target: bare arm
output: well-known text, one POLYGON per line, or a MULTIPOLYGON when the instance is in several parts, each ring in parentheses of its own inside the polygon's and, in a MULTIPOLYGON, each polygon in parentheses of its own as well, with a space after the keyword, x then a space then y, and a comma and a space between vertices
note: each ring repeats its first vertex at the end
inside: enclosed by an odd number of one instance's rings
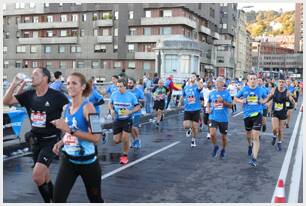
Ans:
POLYGON ((15 104, 19 103, 15 96, 14 97, 14 93, 17 87, 20 85, 19 90, 18 88, 17 94, 20 94, 22 91, 24 86, 25 86, 25 81, 17 82, 16 77, 15 77, 9 87, 3 99, 3 104, 6 105, 10 106, 15 104))

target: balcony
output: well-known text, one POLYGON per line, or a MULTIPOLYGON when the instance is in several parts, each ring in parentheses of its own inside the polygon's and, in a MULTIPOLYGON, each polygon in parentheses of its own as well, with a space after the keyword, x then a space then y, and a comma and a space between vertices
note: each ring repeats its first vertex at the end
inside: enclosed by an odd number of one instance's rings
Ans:
POLYGON ((38 29, 46 29, 63 28, 75 28, 79 27, 79 23, 78 22, 74 22, 70 21, 71 22, 48 22, 30 23, 19 23, 18 26, 18 30, 38 29))
POLYGON ((204 33, 208 35, 211 35, 211 30, 208 28, 204 26, 201 26, 200 28, 200 32, 204 33))
POLYGON ((135 57, 133 58, 138 59, 147 59, 154 60, 155 58, 155 52, 135 52, 135 57))
POLYGON ((78 38, 76 37, 51 37, 47 38, 19 38, 18 40, 18 44, 74 44, 78 42, 78 38))
POLYGON ((233 40, 214 40, 214 45, 229 45, 233 47, 234 47, 234 45, 232 41, 233 40))
POLYGON ((197 24, 196 23, 196 22, 186 17, 180 16, 182 17, 164 17, 146 18, 141 18, 141 25, 177 25, 186 25, 195 29, 197 24))
POLYGON ((111 19, 107 19, 103 20, 96 20, 94 23, 94 27, 112 27, 113 25, 113 20, 111 19))
POLYGON ((97 36, 97 42, 100 43, 112 43, 113 41, 113 37, 111 36, 97 36))
POLYGON ((134 43, 149 42, 157 42, 166 39, 175 39, 180 38, 185 36, 181 35, 136 35, 130 36, 132 35, 127 35, 126 38, 126 42, 134 43))

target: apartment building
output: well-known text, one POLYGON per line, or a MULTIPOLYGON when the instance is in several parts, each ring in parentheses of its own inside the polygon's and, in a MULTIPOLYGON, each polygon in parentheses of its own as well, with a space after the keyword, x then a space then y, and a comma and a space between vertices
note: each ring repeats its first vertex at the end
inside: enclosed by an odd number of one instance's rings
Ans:
POLYGON ((153 3, 135 4, 59 3, 6 3, 4 7, 4 74, 10 80, 13 74, 21 71, 29 74, 33 68, 43 66, 47 67, 52 71, 60 70, 65 74, 78 70, 88 76, 110 79, 111 75, 120 73, 121 69, 125 68, 128 75, 137 78, 142 77, 144 72, 151 74, 155 72, 165 75, 173 74, 175 76, 179 75, 183 78, 193 71, 203 74, 233 76, 234 62, 234 43, 235 15, 237 11, 237 4, 217 4, 197 3, 189 4, 153 3), (220 16, 221 8, 224 16, 220 16))
POLYGON ((301 3, 296 3, 295 10, 295 44, 294 46, 295 52, 303 52, 303 4, 301 3))

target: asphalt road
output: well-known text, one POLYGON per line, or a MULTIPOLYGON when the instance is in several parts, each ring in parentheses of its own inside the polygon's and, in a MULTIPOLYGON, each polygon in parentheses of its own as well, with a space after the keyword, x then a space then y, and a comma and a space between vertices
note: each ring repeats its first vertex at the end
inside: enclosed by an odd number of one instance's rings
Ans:
MULTIPOLYGON (((229 142, 225 160, 211 159, 212 145, 206 138, 206 129, 198 136, 196 148, 190 148, 190 138, 185 137, 185 131, 182 127, 182 114, 172 116, 164 120, 160 129, 156 129, 151 123, 143 125, 141 129, 142 148, 139 152, 130 151, 129 156, 130 163, 123 167, 118 164, 122 145, 114 145, 110 134, 106 144, 99 146, 100 162, 102 169, 102 193, 106 202, 129 203, 145 202, 164 203, 169 202, 200 203, 240 203, 244 202, 257 203, 270 203, 295 123, 299 111, 295 110, 289 128, 284 130, 285 138, 283 145, 283 151, 279 152, 271 145, 271 118, 268 118, 268 125, 267 132, 261 135, 261 144, 257 168, 251 168, 248 163, 247 148, 242 114, 232 116, 229 125, 229 142)), ((43 202, 37 188, 31 180, 31 170, 32 160, 30 156, 4 161, 4 203, 21 202, 43 202)), ((68 202, 88 202, 82 180, 78 178, 68 198, 68 202)), ((55 160, 51 165, 51 175, 54 182, 57 173, 59 161, 55 160)), ((298 201, 302 203, 302 182, 298 201)), ((287 186, 291 177, 287 177, 285 188, 287 193, 287 186)), ((218 141, 220 146, 220 137, 218 141)))

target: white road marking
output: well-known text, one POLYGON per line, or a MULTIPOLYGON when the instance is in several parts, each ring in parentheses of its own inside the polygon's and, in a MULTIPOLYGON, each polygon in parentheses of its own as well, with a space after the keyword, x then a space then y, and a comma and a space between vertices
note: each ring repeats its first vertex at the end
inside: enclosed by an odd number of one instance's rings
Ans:
MULTIPOLYGON (((301 131, 298 142, 297 149, 295 157, 295 161, 293 166, 293 170, 291 178, 291 182, 289 190, 288 201, 288 203, 298 203, 298 199, 300 184, 302 168, 302 163, 303 149, 302 151, 303 143, 303 132, 301 131)), ((304 125, 302 120, 302 129, 304 125)))
MULTIPOLYGON (((299 112, 297 119, 292 135, 290 139, 289 145, 287 149, 287 150, 283 163, 278 180, 281 179, 284 181, 284 185, 286 186, 286 179, 289 168, 291 158, 295 141, 297 135, 298 129, 301 120, 301 116, 302 114, 303 113, 299 112)), ((277 187, 277 182, 275 188, 271 201, 271 203, 274 203, 274 198, 276 193, 277 187)), ((300 110, 301 109, 297 110, 300 111, 300 110)))
POLYGON ((102 175, 101 179, 103 180, 115 174, 132 166, 136 165, 136 164, 141 162, 155 155, 172 147, 178 144, 179 143, 181 142, 179 141, 177 141, 173 143, 158 150, 143 157, 125 165, 108 173, 104 175, 102 175))

